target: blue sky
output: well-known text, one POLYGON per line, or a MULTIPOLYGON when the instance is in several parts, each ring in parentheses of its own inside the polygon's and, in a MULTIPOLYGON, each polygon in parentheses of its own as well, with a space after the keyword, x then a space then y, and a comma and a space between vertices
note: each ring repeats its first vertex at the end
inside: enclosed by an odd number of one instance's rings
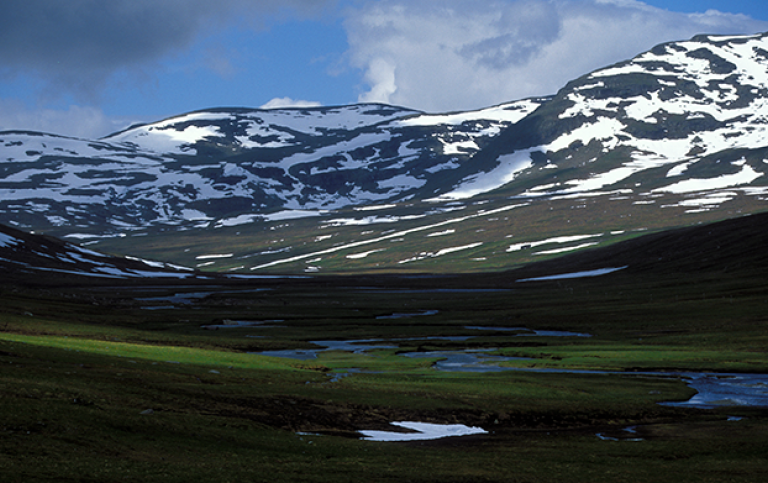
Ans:
POLYGON ((477 109, 530 96, 553 94, 570 79, 638 54, 661 42, 687 39, 699 33, 744 34, 768 31, 768 1, 564 0, 196 0, 27 0, 0 3, 0 130, 29 129, 82 137, 101 137, 136 122, 148 122, 194 110, 220 106, 271 107, 298 105, 337 105, 361 102, 383 102, 434 112, 477 109))

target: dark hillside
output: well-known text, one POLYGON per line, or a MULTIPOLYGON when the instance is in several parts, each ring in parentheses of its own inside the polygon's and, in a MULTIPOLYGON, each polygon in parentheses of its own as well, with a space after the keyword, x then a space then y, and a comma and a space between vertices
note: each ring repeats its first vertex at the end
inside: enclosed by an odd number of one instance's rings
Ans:
POLYGON ((153 279, 161 278, 172 279, 185 279, 193 273, 180 267, 158 262, 153 262, 132 258, 115 257, 95 252, 50 236, 28 233, 0 224, 0 284, 18 284, 47 285, 64 284, 71 280, 90 279, 97 284, 109 279, 140 278, 153 279))
POLYGON ((517 278, 523 278, 600 269, 612 267, 628 267, 621 273, 634 274, 652 274, 662 276, 678 273, 694 274, 719 273, 733 277, 749 274, 768 274, 768 213, 760 213, 709 224, 664 231, 645 235, 610 246, 564 256, 530 265, 511 272, 517 278))

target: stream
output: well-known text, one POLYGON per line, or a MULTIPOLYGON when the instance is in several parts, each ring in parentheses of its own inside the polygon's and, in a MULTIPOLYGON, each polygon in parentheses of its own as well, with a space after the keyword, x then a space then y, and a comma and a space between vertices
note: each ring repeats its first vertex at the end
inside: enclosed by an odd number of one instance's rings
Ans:
MULTIPOLYGON (((531 358, 498 356, 491 354, 496 349, 466 349, 460 350, 410 352, 399 354, 404 357, 439 359, 432 365, 435 370, 454 372, 470 372, 481 373, 511 371, 574 374, 611 374, 618 375, 678 377, 698 393, 687 401, 658 403, 665 406, 707 409, 726 407, 768 407, 768 375, 761 374, 683 372, 618 372, 594 370, 578 370, 502 367, 497 363, 515 360, 532 360, 531 358)), ((382 431, 366 430, 360 431, 362 440, 384 442, 430 440, 449 437, 488 434, 484 429, 462 425, 442 425, 419 422, 392 422, 394 431, 382 431)), ((367 339, 343 341, 312 341, 321 348, 313 350, 264 351, 258 354, 269 356, 308 360, 317 358, 319 351, 344 351, 359 354, 376 349, 398 349, 397 341, 430 340, 465 341, 473 337, 458 336, 399 339, 367 339)), ((519 327, 508 328, 472 326, 465 329, 489 331, 517 332, 516 336, 569 337, 591 337, 590 334, 562 331, 538 331, 519 327)), ((635 427, 624 428, 623 435, 595 434, 602 441, 643 441, 635 436, 635 427)), ((352 368, 329 374, 330 383, 336 383, 362 370, 352 368)), ((401 315, 420 316, 426 313, 401 315)), ((741 418, 729 418, 730 422, 741 418)))
MULTIPOLYGON (((399 354, 404 357, 417 358, 438 358, 432 367, 436 370, 455 372, 472 372, 481 373, 511 371, 576 374, 608 374, 642 376, 678 377, 698 392, 688 401, 659 403, 667 406, 709 409, 721 407, 768 407, 768 375, 764 374, 685 372, 616 372, 596 370, 574 370, 542 368, 499 367, 498 362, 518 360, 532 360, 529 358, 501 356, 490 354, 495 348, 437 351, 411 352, 399 354)), ((330 351, 343 351, 361 354, 374 349, 395 349, 399 347, 395 342, 404 341, 423 340, 466 341, 472 336, 457 336, 455 337, 430 337, 386 340, 382 339, 369 339, 342 341, 312 341, 320 349, 300 350, 266 351, 257 353, 261 355, 306 360, 316 359, 319 352, 330 351)), ((466 327, 472 329, 500 331, 506 330, 522 332, 518 336, 533 335, 555 337, 591 337, 587 334, 561 331, 533 331, 523 328, 466 327)), ((332 381, 338 381, 348 373, 332 373, 332 381)))

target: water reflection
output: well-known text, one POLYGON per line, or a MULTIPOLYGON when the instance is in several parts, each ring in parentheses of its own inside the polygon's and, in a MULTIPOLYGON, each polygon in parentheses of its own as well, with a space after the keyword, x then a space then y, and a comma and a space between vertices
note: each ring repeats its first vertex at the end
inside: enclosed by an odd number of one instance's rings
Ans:
POLYGON ((581 333, 566 331, 542 330, 534 330, 521 327, 503 327, 481 326, 466 326, 465 329, 499 332, 520 332, 514 336, 531 336, 554 337, 592 337, 592 334, 581 333))
POLYGON ((315 359, 317 358, 317 350, 282 350, 280 351, 267 351, 259 352, 258 354, 271 357, 287 358, 305 361, 315 359))
POLYGON ((151 303, 162 302, 174 304, 174 305, 154 306, 143 306, 142 309, 149 310, 157 310, 176 309, 175 305, 185 305, 190 305, 207 297, 214 294, 254 293, 273 290, 269 288, 260 288, 256 289, 233 290, 225 291, 189 292, 185 292, 153 297, 144 297, 134 299, 139 302, 147 302, 151 303))
POLYGON ((685 373, 681 375, 689 386, 699 392, 689 400, 684 402, 677 402, 661 403, 666 406, 683 407, 692 407, 710 409, 726 406, 768 407, 768 375, 760 374, 727 374, 705 373, 685 373))
POLYGON ((422 316, 427 316, 439 314, 439 310, 426 310, 428 311, 423 311, 416 313, 396 313, 389 315, 376 317, 377 320, 394 319, 408 318, 422 316))
POLYGON ((531 358, 498 356, 487 354, 496 349, 485 349, 481 350, 445 351, 416 352, 405 353, 401 355, 412 358, 441 358, 432 366, 439 370, 457 372, 498 372, 510 369, 509 368, 498 366, 491 363, 518 360, 531 360, 531 358))
POLYGON ((614 436, 610 436, 605 433, 597 433, 596 436, 600 439, 604 441, 609 441, 636 442, 643 441, 645 439, 634 436, 637 432, 637 426, 631 426, 623 429, 621 434, 618 434, 614 436), (627 436, 627 434, 631 435, 633 436, 627 436))
POLYGON ((382 339, 360 339, 362 340, 338 341, 313 341, 310 343, 323 347, 323 349, 267 351, 261 352, 258 354, 274 357, 289 358, 301 360, 307 360, 316 359, 319 352, 330 351, 342 351, 360 354, 370 350, 379 349, 391 349, 399 347, 391 344, 372 345, 371 343, 382 342, 382 339))
MULTIPOLYGON (((688 401, 660 403, 667 406, 709 409, 727 406, 760 407, 768 407, 768 374, 740 374, 684 372, 634 372, 630 373, 598 370, 574 370, 547 368, 534 368, 502 367, 497 363, 516 360, 531 360, 527 358, 499 356, 490 353, 497 349, 489 349, 407 352, 399 355, 411 358, 431 358, 438 359, 433 366, 436 370, 455 372, 473 372, 477 373, 511 371, 568 374, 603 374, 657 377, 678 377, 698 393, 688 401)), ((362 354, 373 349, 395 349, 399 347, 395 341, 435 340, 464 341, 472 337, 457 336, 455 337, 431 337, 387 340, 383 339, 367 339, 343 341, 312 341, 321 349, 270 351, 260 352, 261 355, 306 360, 316 359, 320 351, 341 351, 362 354)), ((541 336, 566 336, 589 337, 588 334, 554 331, 529 331, 541 336)), ((522 328, 501 329, 477 327, 478 330, 529 330, 522 328)))

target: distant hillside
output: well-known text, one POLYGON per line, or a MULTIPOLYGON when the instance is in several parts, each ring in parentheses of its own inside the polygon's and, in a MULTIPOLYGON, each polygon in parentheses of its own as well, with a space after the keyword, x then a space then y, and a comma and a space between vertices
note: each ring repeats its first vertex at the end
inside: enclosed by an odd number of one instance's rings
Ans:
POLYGON ((382 271, 426 272, 499 270, 572 251, 614 243, 641 233, 721 220, 766 210, 768 190, 768 34, 746 36, 705 36, 661 45, 630 60, 589 73, 569 83, 554 96, 522 100, 472 112, 433 114, 380 104, 268 110, 220 108, 199 111, 128 129, 99 140, 75 139, 48 134, 13 131, 0 132, 0 223, 97 244, 102 250, 168 261, 205 270, 245 272, 303 272, 340 273, 382 271))
MULTIPOLYGON (((643 235, 607 246, 585 250, 544 261, 535 262, 514 270, 487 274, 444 275, 435 277, 383 276, 360 275, 356 280, 361 283, 386 286, 514 287, 522 281, 555 281, 606 275, 612 272, 619 277, 665 279, 674 285, 676 279, 685 279, 689 284, 698 277, 703 281, 716 277, 723 280, 734 280, 739 284, 762 283, 768 270, 768 253, 764 248, 768 243, 768 212, 708 224, 643 235)), ((3 282, 48 285, 64 284, 69 280, 94 280, 115 279, 149 283, 196 279, 204 283, 237 281, 235 277, 209 277, 178 266, 133 259, 112 257, 80 248, 51 237, 29 234, 0 225, 0 276, 3 282)), ((349 277, 335 278, 336 283, 351 283, 349 277)), ((276 283, 276 279, 257 277, 263 283, 276 283)), ((309 277, 301 277, 304 283, 312 283, 309 277)), ((317 282, 330 281, 334 278, 320 278, 317 282)))
POLYGON ((168 264, 128 258, 112 257, 65 242, 52 237, 26 233, 0 224, 0 277, 3 283, 14 282, 55 284, 85 277, 103 279, 185 279, 194 275, 192 270, 168 264))

